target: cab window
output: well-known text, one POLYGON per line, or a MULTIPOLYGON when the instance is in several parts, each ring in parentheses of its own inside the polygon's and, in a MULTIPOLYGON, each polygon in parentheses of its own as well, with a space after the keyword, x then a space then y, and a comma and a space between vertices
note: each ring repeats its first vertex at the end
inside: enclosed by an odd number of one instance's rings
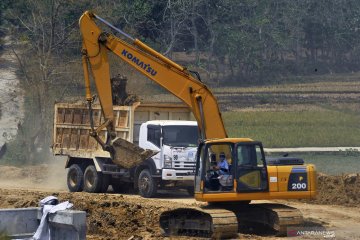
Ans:
POLYGON ((205 176, 204 180, 205 185, 204 192, 227 192, 234 191, 233 180, 234 172, 232 168, 233 160, 232 154, 233 152, 233 144, 229 143, 223 144, 217 144, 216 143, 207 145, 205 157, 205 170, 204 168, 205 176))
POLYGON ((148 129, 147 140, 152 143, 158 147, 160 147, 160 143, 161 131, 160 126, 152 125, 148 125, 148 129))
POLYGON ((263 159, 261 150, 260 146, 256 145, 238 145, 237 150, 238 162, 238 166, 255 166, 262 167, 263 165, 263 159))

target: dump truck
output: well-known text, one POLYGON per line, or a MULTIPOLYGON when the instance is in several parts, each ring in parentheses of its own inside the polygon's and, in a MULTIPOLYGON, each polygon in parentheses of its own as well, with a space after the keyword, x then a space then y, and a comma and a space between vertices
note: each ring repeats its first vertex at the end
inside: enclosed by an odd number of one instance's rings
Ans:
MULTIPOLYGON (((82 191, 91 192, 106 192, 110 184, 115 192, 125 192, 131 188, 139 190, 139 194, 144 197, 154 197, 159 189, 182 188, 193 194, 193 186, 195 163, 195 155, 197 150, 198 130, 196 121, 190 121, 194 117, 186 105, 171 103, 141 103, 137 102, 129 106, 121 106, 115 105, 113 109, 115 118, 115 129, 117 136, 144 149, 150 149, 157 153, 136 166, 128 168, 119 166, 113 162, 108 151, 104 151, 100 144, 88 134, 91 130, 89 112, 86 104, 80 103, 55 103, 53 144, 52 148, 54 155, 67 156, 66 167, 68 168, 67 181, 68 188, 72 192, 82 191)), ((96 127, 102 124, 104 120, 100 105, 92 105, 93 123, 96 127)), ((105 129, 98 134, 101 139, 106 139, 107 133, 105 129)))

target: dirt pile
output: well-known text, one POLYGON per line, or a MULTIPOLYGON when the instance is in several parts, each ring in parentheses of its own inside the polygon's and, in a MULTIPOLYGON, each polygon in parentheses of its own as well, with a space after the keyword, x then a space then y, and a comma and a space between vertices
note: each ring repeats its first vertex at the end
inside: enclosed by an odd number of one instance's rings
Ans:
POLYGON ((30 207, 36 207, 41 199, 50 195, 57 196, 61 202, 68 200, 74 204, 74 209, 86 211, 87 215, 87 239, 127 239, 132 236, 136 239, 157 239, 162 238, 160 228, 158 223, 160 214, 165 210, 172 209, 184 205, 177 203, 148 199, 145 200, 137 196, 127 196, 111 194, 68 193, 64 192, 58 193, 26 190, 16 191, 9 189, 0 189, 0 208, 8 208, 13 207, 17 208, 30 207))
POLYGON ((333 204, 351 206, 358 206, 360 203, 360 174, 348 174, 340 176, 334 176, 322 174, 319 174, 318 179, 318 195, 316 199, 311 201, 312 203, 327 204, 333 204))
MULTIPOLYGON (((69 193, 65 191, 56 192, 56 188, 49 190, 40 183, 46 180, 44 172, 49 171, 53 173, 55 171, 50 170, 48 165, 42 165, 29 167, 23 169, 15 167, 5 166, 0 166, 0 208, 12 208, 33 207, 38 206, 39 201, 46 196, 53 195, 58 197, 60 201, 64 201, 68 200, 74 204, 74 209, 86 211, 87 215, 87 239, 99 240, 126 239, 133 237, 133 239, 169 239, 162 236, 159 224, 159 217, 162 212, 171 209, 183 207, 186 205, 194 206, 198 206, 202 203, 196 202, 192 199, 178 199, 174 202, 171 196, 166 199, 144 199, 136 195, 104 194, 74 193, 69 193), (19 178, 24 178, 23 185, 13 187, 12 185, 4 186, 4 182, 19 178), (38 183, 32 188, 25 184, 25 181, 31 183, 38 183)), ((306 214, 311 215, 318 208, 327 208, 330 210, 346 207, 333 207, 334 204, 346 206, 350 209, 354 209, 359 206, 360 200, 360 174, 351 174, 340 176, 331 176, 320 174, 318 178, 318 198, 305 204, 301 202, 291 202, 297 206, 311 208, 306 214), (311 203, 330 205, 328 206, 315 206, 311 203)), ((184 237, 179 239, 196 239, 184 237)), ((245 239, 248 235, 240 235, 245 239)), ((258 236, 251 235, 251 239, 258 236)), ((330 217, 334 214, 330 212, 330 217)))

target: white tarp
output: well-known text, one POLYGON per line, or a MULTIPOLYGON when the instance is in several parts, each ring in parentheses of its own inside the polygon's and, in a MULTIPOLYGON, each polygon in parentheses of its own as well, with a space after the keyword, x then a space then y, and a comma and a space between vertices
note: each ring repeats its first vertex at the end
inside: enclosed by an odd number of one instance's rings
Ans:
POLYGON ((51 237, 50 230, 48 220, 48 215, 51 213, 56 213, 57 211, 64 210, 71 208, 74 205, 68 201, 63 202, 59 204, 56 203, 58 203, 58 199, 56 197, 52 196, 48 196, 40 201, 40 206, 43 207, 43 213, 40 224, 37 230, 34 235, 31 239, 36 240, 51 240, 50 235, 51 237))

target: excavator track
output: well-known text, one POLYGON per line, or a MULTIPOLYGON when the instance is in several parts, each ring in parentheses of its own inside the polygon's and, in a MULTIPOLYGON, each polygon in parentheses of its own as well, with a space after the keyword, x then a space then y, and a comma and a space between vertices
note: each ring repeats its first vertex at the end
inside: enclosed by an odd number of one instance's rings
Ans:
POLYGON ((278 236, 286 236, 287 228, 302 225, 303 219, 301 212, 297 209, 280 204, 266 204, 250 204, 246 205, 240 204, 226 204, 212 205, 200 208, 181 208, 164 212, 160 215, 160 226, 166 235, 171 236, 177 236, 179 235, 205 237, 216 239, 232 238, 237 236, 238 232, 243 232, 250 228, 257 228, 261 229, 265 226, 278 236))
POLYGON ((188 236, 209 237, 217 239, 224 238, 228 238, 236 236, 238 231, 238 227, 237 218, 234 212, 224 209, 202 208, 197 208, 181 208, 169 211, 163 212, 160 217, 160 225, 166 235, 171 236, 185 235, 188 236))
POLYGON ((286 236, 288 227, 292 227, 301 226, 303 223, 303 218, 302 214, 298 209, 294 208, 281 204, 267 203, 261 204, 250 204, 246 206, 234 207, 230 207, 227 209, 231 209, 236 213, 238 220, 239 226, 239 230, 249 227, 258 226, 266 226, 270 230, 277 236, 286 236))

